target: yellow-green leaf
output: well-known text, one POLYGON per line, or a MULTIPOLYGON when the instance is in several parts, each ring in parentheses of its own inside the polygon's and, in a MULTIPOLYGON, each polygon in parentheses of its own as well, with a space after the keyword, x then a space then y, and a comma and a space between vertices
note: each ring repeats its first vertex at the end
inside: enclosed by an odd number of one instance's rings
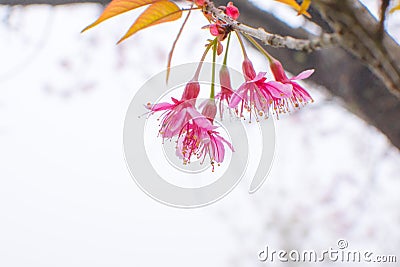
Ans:
POLYGON ((400 10, 400 0, 397 5, 390 10, 390 13, 392 13, 396 11, 400 10))
POLYGON ((294 0, 274 0, 288 5, 289 5, 296 9, 300 9, 300 7, 298 3, 294 0))
POLYGON ((118 42, 119 43, 128 38, 139 31, 148 27, 162 23, 167 22, 173 21, 181 18, 182 14, 182 10, 174 3, 169 1, 163 0, 164 1, 159 1, 153 4, 146 9, 137 19, 127 32, 118 42))
POLYGON ((298 11, 299 14, 303 14, 307 16, 307 17, 311 17, 311 16, 307 11, 308 8, 311 2, 310 0, 304 0, 301 7, 295 0, 274 0, 283 3, 292 7, 297 11, 298 11))
POLYGON ((134 9, 161 1, 166 1, 164 0, 113 0, 104 10, 98 19, 81 31, 83 32, 93 27, 110 18, 121 14, 134 9))
POLYGON ((308 9, 311 3, 311 0, 303 0, 302 4, 301 4, 299 12, 298 10, 298 15, 304 14, 306 15, 308 9))

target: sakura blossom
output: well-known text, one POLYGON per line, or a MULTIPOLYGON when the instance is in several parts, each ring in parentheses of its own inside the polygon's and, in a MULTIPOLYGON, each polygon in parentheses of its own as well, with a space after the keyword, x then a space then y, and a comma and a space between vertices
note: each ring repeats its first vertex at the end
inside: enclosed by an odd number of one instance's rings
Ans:
POLYGON ((201 160, 201 164, 203 164, 208 155, 208 157, 212 166, 212 171, 214 171, 214 164, 223 162, 225 155, 225 149, 224 144, 228 146, 233 152, 234 150, 232 144, 222 137, 220 135, 216 130, 218 127, 212 125, 211 121, 204 117, 200 117, 193 119, 191 123, 187 123, 182 129, 178 137, 176 153, 179 158, 183 159, 183 164, 188 164, 193 156, 201 160))
POLYGON ((308 103, 313 101, 313 100, 309 93, 301 86, 295 81, 298 80, 303 80, 308 78, 314 73, 314 69, 306 70, 295 76, 289 79, 286 74, 281 62, 271 57, 271 62, 270 67, 273 74, 276 80, 277 81, 287 85, 291 85, 293 89, 293 94, 290 98, 291 103, 297 108, 301 105, 304 105, 308 103))
POLYGON ((186 123, 194 117, 198 116, 199 114, 195 107, 196 97, 198 96, 200 89, 200 84, 196 81, 190 81, 186 86, 182 96, 181 100, 171 97, 172 103, 165 102, 152 105, 148 103, 147 108, 150 109, 151 113, 152 114, 159 111, 163 111, 165 112, 161 115, 162 119, 161 126, 159 133, 163 138, 171 138, 177 135, 181 130, 186 123))

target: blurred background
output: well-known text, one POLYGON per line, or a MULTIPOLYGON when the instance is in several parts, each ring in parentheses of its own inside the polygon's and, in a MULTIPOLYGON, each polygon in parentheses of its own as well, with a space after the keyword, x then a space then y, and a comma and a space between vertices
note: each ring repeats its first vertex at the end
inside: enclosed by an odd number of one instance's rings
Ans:
MULTIPOLYGON (((110 20, 82 35, 81 30, 96 19, 104 7, 96 4, 77 4, 60 6, 36 5, 24 6, 0 6, 0 136, 0 266, 259 266, 272 265, 258 261, 258 252, 267 246, 276 249, 313 249, 320 251, 336 246, 338 239, 347 239, 350 249, 371 251, 377 254, 400 256, 400 209, 400 153, 381 132, 354 115, 324 88, 311 83, 306 84, 315 100, 312 104, 277 121, 277 152, 271 173, 262 188, 254 195, 247 194, 249 180, 241 183, 229 196, 210 206, 192 210, 183 210, 165 206, 151 199, 135 185, 125 165, 122 144, 123 124, 126 110, 135 93, 148 78, 165 69, 169 51, 180 25, 180 21, 157 26, 143 31, 119 45, 115 45, 141 10, 130 12, 110 20)), ((201 57, 204 40, 209 37, 207 30, 199 30, 208 22, 194 11, 176 49, 173 65, 197 61, 201 57)), ((257 0, 256 4, 295 26, 315 31, 313 27, 289 8, 271 1, 257 0)), ((230 66, 239 70, 242 59, 237 43, 233 41, 229 61, 230 66)), ((256 51, 248 48, 257 70, 268 71, 267 62, 256 51)), ((399 41, 399 13, 389 17, 388 31, 399 41)), ((327 262, 320 263, 299 263, 295 266, 347 266, 352 264, 327 262)), ((378 0, 363 1, 373 13, 377 14, 378 0)), ((284 63, 292 58, 278 58, 284 63)))

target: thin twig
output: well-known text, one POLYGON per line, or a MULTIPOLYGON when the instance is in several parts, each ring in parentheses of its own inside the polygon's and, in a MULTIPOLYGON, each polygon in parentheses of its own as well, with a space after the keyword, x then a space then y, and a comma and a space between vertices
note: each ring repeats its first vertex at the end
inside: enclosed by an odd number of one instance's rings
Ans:
POLYGON ((224 22, 229 25, 232 29, 248 35, 253 37, 259 40, 265 44, 277 48, 282 47, 294 50, 298 50, 302 51, 309 52, 323 48, 333 46, 338 44, 338 40, 339 36, 336 34, 331 34, 323 33, 319 38, 315 38, 310 40, 306 39, 297 39, 293 37, 289 36, 283 36, 276 34, 270 33, 261 28, 256 29, 247 25, 234 20, 225 14, 221 9, 217 8, 211 0, 205 0, 206 5, 205 10, 210 13, 216 18, 224 22))
POLYGON ((189 8, 188 13, 174 41, 168 57, 166 81, 168 82, 170 71, 171 64, 174 51, 177 43, 180 37, 187 22, 190 16, 192 10, 193 4, 190 9, 189 8))

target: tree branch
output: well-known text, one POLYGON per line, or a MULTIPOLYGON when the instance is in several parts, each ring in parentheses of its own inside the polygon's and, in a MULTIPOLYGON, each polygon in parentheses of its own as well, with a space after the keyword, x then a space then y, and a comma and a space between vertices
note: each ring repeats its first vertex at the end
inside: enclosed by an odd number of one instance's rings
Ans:
POLYGON ((285 48, 302 51, 309 52, 323 48, 333 46, 338 43, 338 34, 324 34, 320 37, 315 37, 312 39, 298 39, 291 36, 283 36, 265 31, 265 29, 261 28, 256 29, 243 23, 241 23, 232 19, 228 16, 220 9, 216 7, 213 2, 209 0, 205 0, 206 6, 206 11, 212 14, 216 18, 228 24, 234 30, 238 31, 256 38, 265 44, 277 48, 285 48))
POLYGON ((340 34, 340 45, 355 56, 359 58, 377 77, 379 77, 389 91, 400 99, 400 46, 386 33, 382 33, 380 29, 380 22, 376 20, 370 12, 357 0, 344 0, 340 1, 332 0, 316 0, 315 5, 325 19, 336 32, 340 34))

